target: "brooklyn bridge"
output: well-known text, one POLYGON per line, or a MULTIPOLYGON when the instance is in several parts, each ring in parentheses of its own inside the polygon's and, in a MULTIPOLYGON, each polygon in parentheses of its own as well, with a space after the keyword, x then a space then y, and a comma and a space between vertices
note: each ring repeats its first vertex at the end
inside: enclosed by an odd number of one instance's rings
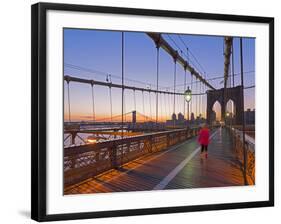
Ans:
POLYGON ((244 47, 245 38, 239 37, 222 37, 223 75, 218 77, 208 77, 204 68, 189 47, 182 36, 178 35, 177 42, 174 35, 155 33, 144 33, 155 47, 155 82, 138 81, 127 78, 125 66, 126 60, 126 32, 120 32, 120 53, 121 75, 117 76, 85 67, 64 62, 64 160, 64 195, 73 194, 175 189, 251 185, 255 185, 255 137, 254 112, 245 108, 245 100, 247 96, 247 91, 255 88, 254 84, 245 86, 244 77, 248 71, 244 71, 245 59, 244 47), (173 69, 172 77, 173 83, 169 86, 161 86, 160 52, 169 56, 173 69), (87 97, 79 99, 89 105, 91 111, 82 119, 77 117, 73 98, 78 91, 75 85, 88 90, 87 97), (201 158, 200 153, 201 148, 198 142, 198 134, 203 124, 208 124, 210 131, 210 143, 208 149, 208 158, 201 158), (92 74, 97 74, 103 77, 99 79, 80 77, 77 72, 92 74), (102 114, 98 112, 101 107, 107 108, 108 112, 102 114), (239 64, 240 70, 235 72, 235 63, 239 64), (211 83, 216 80, 220 81, 218 85, 211 83))

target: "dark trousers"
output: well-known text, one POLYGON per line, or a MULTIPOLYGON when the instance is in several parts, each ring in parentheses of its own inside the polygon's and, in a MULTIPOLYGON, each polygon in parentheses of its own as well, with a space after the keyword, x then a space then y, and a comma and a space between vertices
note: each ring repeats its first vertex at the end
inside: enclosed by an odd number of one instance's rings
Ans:
POLYGON ((203 151, 207 152, 208 148, 208 145, 201 145, 201 153, 205 152, 203 151))

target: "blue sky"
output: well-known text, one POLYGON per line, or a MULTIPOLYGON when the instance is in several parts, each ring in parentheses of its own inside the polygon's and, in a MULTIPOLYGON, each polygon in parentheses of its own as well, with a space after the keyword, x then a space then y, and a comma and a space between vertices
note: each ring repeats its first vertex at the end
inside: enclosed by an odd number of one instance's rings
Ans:
MULTIPOLYGON (((84 78, 106 81, 106 74, 111 74, 113 83, 121 83, 121 32, 113 31, 87 30, 83 29, 64 29, 64 75, 69 75, 84 78), (80 69, 73 68, 78 65, 80 69), (91 72, 85 70, 91 70, 91 72)), ((125 58, 124 62, 125 74, 125 84, 134 86, 145 87, 151 84, 151 88, 155 88, 156 82, 156 48, 154 43, 151 38, 144 33, 140 32, 125 32, 125 58)), ((224 63, 223 50, 223 37, 213 36, 185 35, 179 35, 191 51, 189 54, 190 63, 203 73, 208 80, 214 77, 223 76, 224 63), (191 53, 197 58, 195 59, 191 55, 191 53), (199 61, 200 65, 195 61, 199 61)), ((86 120, 90 118, 92 113, 91 86, 77 83, 70 83, 71 114, 74 120, 86 120)), ((255 84, 255 38, 244 38, 243 41, 245 79, 244 86, 250 86, 255 84)), ((162 49, 160 49, 159 74, 159 86, 164 89, 173 88, 173 75, 174 63, 172 58, 162 49)), ((106 87, 95 87, 95 105, 97 117, 104 117, 109 116, 110 112, 109 97, 109 89, 106 87)), ((155 94, 150 95, 147 93, 136 92, 136 110, 144 113, 149 116, 155 116, 155 94)), ((172 100, 166 95, 161 96, 159 105, 163 119, 167 119, 172 111, 172 100)), ((183 57, 186 57, 186 49, 177 34, 163 34, 163 36, 175 49, 184 51, 183 57)), ((112 88, 113 115, 121 114, 121 90, 112 88)), ((240 73, 239 42, 239 38, 234 38, 234 63, 235 73, 240 73)), ((184 71, 180 65, 177 65, 177 74, 176 79, 177 91, 184 92, 184 71)), ((254 89, 245 90, 245 108, 255 108, 254 103, 254 89)), ((202 108, 197 104, 196 110, 196 102, 199 102, 199 97, 193 97, 192 102, 192 111, 198 114, 200 113, 205 114, 204 104, 206 104, 206 97, 202 97, 202 108)), ((126 112, 130 111, 134 109, 134 101, 133 92, 127 91, 125 99, 126 105, 126 112)), ((183 112, 184 104, 182 97, 177 97, 176 102, 176 113, 183 112)), ((216 88, 223 88, 222 79, 209 81, 216 88)), ((201 91, 198 86, 193 85, 192 91, 195 92, 203 92, 203 86, 201 91)), ((235 85, 240 85, 240 76, 235 76, 235 85)), ((187 71, 187 83, 190 83, 190 75, 187 71)), ((65 108, 67 107, 67 94, 65 94, 65 108)), ((68 117, 67 110, 65 109, 65 117, 68 117)))

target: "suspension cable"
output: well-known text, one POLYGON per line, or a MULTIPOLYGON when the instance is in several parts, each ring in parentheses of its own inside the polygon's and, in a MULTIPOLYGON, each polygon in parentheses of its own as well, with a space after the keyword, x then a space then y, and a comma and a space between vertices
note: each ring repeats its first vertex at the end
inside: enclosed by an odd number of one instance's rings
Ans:
POLYGON ((234 42, 233 40, 232 47, 232 80, 233 84, 232 82, 232 86, 233 88, 235 84, 234 77, 235 76, 234 69, 234 49, 233 44, 234 46, 234 42))
MULTIPOLYGON (((168 115, 167 112, 167 103, 164 104, 165 108, 165 121, 166 121, 168 116, 166 115, 168 115)), ((164 94, 164 102, 168 102, 166 100, 166 94, 164 94)))
POLYGON ((110 109, 111 119, 111 123, 112 121, 112 94, 111 87, 109 87, 109 91, 110 103, 110 109))
MULTIPOLYGON (((157 92, 159 88, 159 48, 160 46, 158 42, 156 46, 157 52, 157 61, 156 70, 157 74, 155 75, 157 75, 156 80, 157 78, 157 84, 156 82, 157 86, 157 92)), ((158 121, 158 91, 156 94, 156 124, 158 121)))
MULTIPOLYGON (((122 127, 121 132, 122 140, 124 136, 124 32, 121 32, 121 67, 122 83, 122 118, 121 116, 122 123, 122 127)), ((123 143, 122 146, 122 150, 121 159, 121 163, 122 165, 123 157, 123 143)))
POLYGON ((92 110, 93 122, 95 122, 95 100, 94 89, 94 85, 92 82, 91 86, 92 94, 92 110))
POLYGON ((69 85, 69 81, 67 81, 67 85, 68 89, 67 87, 68 93, 68 108, 69 122, 71 122, 71 113, 70 98, 70 92, 69 85))
POLYGON ((151 92, 149 92, 149 97, 150 111, 150 120, 152 120, 152 114, 151 101, 151 92))
MULTIPOLYGON (((202 117, 203 105, 203 95, 200 95, 200 113, 202 117)), ((202 91, 202 84, 200 81, 200 94, 202 91)))
POLYGON ((165 119, 166 114, 165 113, 165 103, 164 94, 161 94, 161 98, 162 104, 161 109, 162 107, 162 121, 163 123, 163 118, 165 121, 164 117, 165 119))
MULTIPOLYGON (((198 112, 198 96, 194 96, 196 97, 195 108, 196 113, 194 114, 196 114, 195 117, 196 118, 197 118, 198 112)), ((198 82, 196 82, 195 87, 197 93, 198 90, 198 82)))
MULTIPOLYGON (((184 91, 186 91, 186 69, 184 69, 184 91)), ((183 97, 183 115, 185 116, 186 115, 185 112, 185 106, 186 100, 185 102, 185 97, 183 97)))
MULTIPOLYGON (((200 110, 200 95, 198 95, 197 98, 197 108, 198 106, 197 113, 197 118, 199 116, 200 110)), ((197 85, 197 92, 200 92, 200 82, 198 82, 197 85)))
POLYGON ((169 119, 171 115, 171 95, 168 94, 167 96, 168 98, 168 103, 169 113, 169 117, 168 115, 169 119))
POLYGON ((125 123, 127 120, 126 114, 127 116, 126 109, 126 101, 125 88, 124 91, 124 110, 125 118, 125 123))
MULTIPOLYGON (((205 116, 205 118, 207 118, 206 115, 207 101, 207 96, 205 95, 203 99, 204 99, 204 107, 202 108, 205 108, 204 114, 205 116)), ((204 93, 206 93, 206 87, 204 84, 203 89, 204 93)))
POLYGON ((134 100, 134 109, 136 112, 136 99, 135 90, 133 90, 134 100))
POLYGON ((181 111, 181 105, 180 107, 181 100, 180 102, 178 95, 177 97, 177 105, 178 113, 182 112, 181 111))
POLYGON ((176 60, 174 60, 174 101, 173 105, 174 103, 173 108, 173 112, 175 115, 175 102, 176 96, 175 92, 176 84, 176 60))
POLYGON ((158 120, 161 120, 162 116, 162 104, 161 93, 160 93, 159 97, 158 101, 159 99, 160 109, 159 107, 160 111, 159 109, 159 115, 160 119, 158 120))
POLYGON ((142 90, 142 96, 143 106, 143 110, 144 122, 145 120, 145 111, 144 98, 144 92, 142 90))

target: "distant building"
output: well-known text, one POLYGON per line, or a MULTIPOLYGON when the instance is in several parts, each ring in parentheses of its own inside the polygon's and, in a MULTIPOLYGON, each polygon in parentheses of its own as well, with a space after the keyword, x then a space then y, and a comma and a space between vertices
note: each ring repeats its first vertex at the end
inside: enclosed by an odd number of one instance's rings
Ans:
POLYGON ((172 115, 172 121, 178 120, 177 119, 176 114, 174 112, 172 115))
POLYGON ((246 109, 248 110, 244 112, 245 124, 255 124, 255 110, 254 108, 251 112, 251 109, 246 109))
POLYGON ((185 125, 187 124, 185 118, 184 120, 184 115, 181 113, 178 114, 178 120, 176 115, 177 114, 173 113, 171 118, 172 118, 171 120, 167 120, 166 123, 166 125, 171 126, 178 125, 183 126, 181 125, 185 125))
POLYGON ((194 113, 192 111, 190 120, 193 122, 195 120, 194 113))
POLYGON ((178 113, 178 123, 184 123, 185 122, 184 115, 182 113, 178 113))

